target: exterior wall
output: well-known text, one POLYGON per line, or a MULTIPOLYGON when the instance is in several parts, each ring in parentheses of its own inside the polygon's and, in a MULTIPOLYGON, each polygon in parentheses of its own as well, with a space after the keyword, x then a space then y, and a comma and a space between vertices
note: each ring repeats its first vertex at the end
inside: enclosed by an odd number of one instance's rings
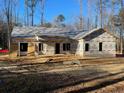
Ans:
POLYGON ((112 36, 106 32, 102 34, 97 37, 92 39, 89 41, 85 40, 84 43, 84 49, 85 47, 85 43, 89 43, 89 51, 88 52, 84 51, 84 56, 88 56, 93 57, 91 56, 100 57, 112 57, 116 55, 116 39, 112 36), (102 42, 102 51, 99 51, 99 43, 102 42))
POLYGON ((11 57, 16 57, 18 52, 18 44, 13 42, 11 44, 11 57))
POLYGON ((43 44, 45 45, 44 48, 45 48, 44 51, 44 55, 54 55, 55 53, 55 43, 48 42, 43 44))
POLYGON ((37 54, 42 55, 46 55, 47 51, 47 44, 42 42, 35 42, 35 43, 38 47, 38 43, 42 43, 43 45, 43 50, 39 51, 39 53, 37 54))
POLYGON ((38 41, 34 41, 31 39, 24 38, 26 39, 22 38, 16 38, 15 40, 15 37, 12 41, 11 49, 12 49, 11 55, 14 57, 17 56, 21 55, 19 54, 20 52, 19 50, 20 46, 19 48, 19 43, 23 42, 28 43, 28 47, 27 56, 43 55, 54 55, 55 53, 56 43, 59 43, 60 45, 60 54, 75 54, 77 47, 77 42, 75 40, 71 40, 67 38, 62 39, 64 38, 57 40, 57 39, 53 41, 44 41, 42 42, 38 41), (70 43, 70 47, 71 47, 70 51, 63 51, 63 44, 66 43, 70 43), (38 45, 39 43, 43 43, 43 50, 41 51, 38 50, 38 45))
POLYGON ((67 40, 62 40, 60 43, 59 41, 53 42, 44 42, 43 44, 44 48, 43 53, 45 55, 54 55, 55 53, 56 43, 59 43, 60 45, 60 54, 75 54, 76 50, 77 47, 75 46, 77 46, 76 41, 71 41, 73 40, 65 39, 67 40), (70 51, 63 51, 63 44, 66 43, 70 43, 70 49, 71 47, 70 51))
POLYGON ((85 40, 82 39, 78 40, 78 42, 76 51, 76 55, 78 55, 83 56, 84 54, 84 41, 85 40))
POLYGON ((116 41, 116 53, 119 54, 124 54, 124 39, 121 43, 120 38, 117 38, 116 41))
POLYGON ((20 54, 19 55, 20 51, 19 47, 20 49, 19 44, 24 42, 28 43, 28 47, 27 56, 30 56, 35 55, 35 42, 31 39, 33 38, 28 39, 30 38, 26 39, 28 38, 12 38, 11 47, 11 56, 14 57, 21 55, 20 54))
MULTIPOLYGON (((13 57, 21 55, 18 53, 20 53, 19 48, 19 44, 20 42, 16 43, 12 43, 11 48, 11 56, 13 57)), ((36 43, 32 42, 26 42, 28 43, 28 47, 27 56, 34 56, 35 54, 35 45, 34 44, 36 43)))
POLYGON ((70 40, 66 40, 62 42, 61 41, 60 49, 60 53, 65 54, 75 54, 76 50, 75 49, 77 48, 76 41, 72 40, 74 41, 70 40), (63 44, 66 43, 70 43, 70 51, 63 51, 63 44))
POLYGON ((60 54, 74 54, 86 57, 100 57, 98 56, 102 57, 106 57, 115 56, 116 52, 116 39, 112 36, 106 32, 99 34, 98 36, 98 33, 93 33, 96 35, 92 37, 94 38, 91 38, 92 36, 87 37, 83 39, 78 40, 76 41, 77 40, 73 40, 66 38, 59 38, 59 41, 57 38, 51 39, 53 40, 52 42, 49 36, 48 40, 49 38, 50 40, 41 42, 39 41, 40 42, 35 41, 31 38, 26 39, 22 38, 19 38, 13 39, 11 47, 12 52, 11 55, 13 56, 17 56, 19 52, 19 51, 18 47, 19 49, 18 43, 21 42, 28 42, 28 49, 27 56, 35 56, 36 54, 37 52, 37 54, 46 55, 54 55, 55 53, 56 43, 59 43, 60 45, 60 54), (66 43, 70 43, 71 46, 71 50, 69 51, 63 51, 63 44, 66 43), (40 53, 38 50, 38 43, 43 43, 43 49, 40 53), (85 43, 89 43, 89 50, 87 53, 85 50, 85 43), (104 51, 99 51, 99 44, 101 41, 103 46, 102 49, 104 51))
POLYGON ((28 50, 27 54, 28 52, 27 56, 34 56, 35 54, 35 43, 33 42, 28 42, 28 50))

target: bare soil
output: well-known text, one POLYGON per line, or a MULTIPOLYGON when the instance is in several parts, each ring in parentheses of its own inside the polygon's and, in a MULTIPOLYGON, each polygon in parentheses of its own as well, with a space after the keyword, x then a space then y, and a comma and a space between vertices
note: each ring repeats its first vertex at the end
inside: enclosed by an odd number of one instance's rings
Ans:
MULTIPOLYGON (((3 66, 3 64, 0 68, 0 93, 123 93, 124 89, 124 58, 115 58, 87 59, 70 59, 73 61, 80 61, 80 64, 63 64, 63 61, 69 62, 67 61, 69 60, 61 60, 63 59, 59 60, 60 57, 59 58, 54 60, 58 60, 60 61, 52 62, 43 63, 43 64, 35 62, 35 64, 23 64, 7 65, 3 66)), ((31 63, 35 61, 30 59, 31 63)))

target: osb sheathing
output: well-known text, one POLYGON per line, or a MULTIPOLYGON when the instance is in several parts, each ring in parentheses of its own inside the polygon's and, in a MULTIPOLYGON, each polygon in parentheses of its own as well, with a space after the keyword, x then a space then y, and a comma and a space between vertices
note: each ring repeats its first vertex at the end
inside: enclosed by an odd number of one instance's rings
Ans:
POLYGON ((34 42, 36 40, 33 38, 12 38, 12 42, 16 43, 21 42, 34 42))
POLYGON ((27 56, 34 56, 35 52, 35 43, 33 42, 29 42, 28 45, 28 52, 27 56))
POLYGON ((19 42, 27 42, 28 43, 28 47, 27 56, 33 56, 35 53, 35 43, 33 38, 13 38, 11 44, 11 56, 14 57, 19 56, 19 51, 20 53, 19 48, 19 42))
MULTIPOLYGON (((11 46, 11 57, 14 57, 19 56, 19 51, 18 47, 19 49, 18 43, 12 43, 11 46)), ((27 56, 33 56, 35 53, 35 43, 33 42, 28 42, 28 49, 27 56)))
POLYGON ((16 43, 11 43, 11 57, 16 57, 18 52, 18 44, 16 43))

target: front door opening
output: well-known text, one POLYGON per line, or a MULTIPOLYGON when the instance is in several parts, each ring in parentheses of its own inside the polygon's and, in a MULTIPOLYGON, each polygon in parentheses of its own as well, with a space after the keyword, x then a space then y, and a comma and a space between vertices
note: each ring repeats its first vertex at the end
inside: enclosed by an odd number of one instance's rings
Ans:
POLYGON ((55 50, 55 54, 60 54, 60 44, 58 43, 56 43, 55 50))
POLYGON ((28 47, 28 43, 20 43, 20 54, 21 56, 26 55, 27 55, 28 47))
POLYGON ((39 52, 43 51, 43 43, 39 43, 39 52))

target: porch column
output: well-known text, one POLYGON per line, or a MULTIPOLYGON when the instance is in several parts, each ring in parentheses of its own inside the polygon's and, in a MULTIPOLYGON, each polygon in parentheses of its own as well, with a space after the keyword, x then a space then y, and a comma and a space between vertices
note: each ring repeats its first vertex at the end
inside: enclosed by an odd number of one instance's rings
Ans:
POLYGON ((20 42, 18 42, 18 55, 20 58, 20 42))
POLYGON ((39 51, 38 48, 39 47, 38 44, 40 43, 36 42, 35 45, 35 56, 38 56, 39 51))

